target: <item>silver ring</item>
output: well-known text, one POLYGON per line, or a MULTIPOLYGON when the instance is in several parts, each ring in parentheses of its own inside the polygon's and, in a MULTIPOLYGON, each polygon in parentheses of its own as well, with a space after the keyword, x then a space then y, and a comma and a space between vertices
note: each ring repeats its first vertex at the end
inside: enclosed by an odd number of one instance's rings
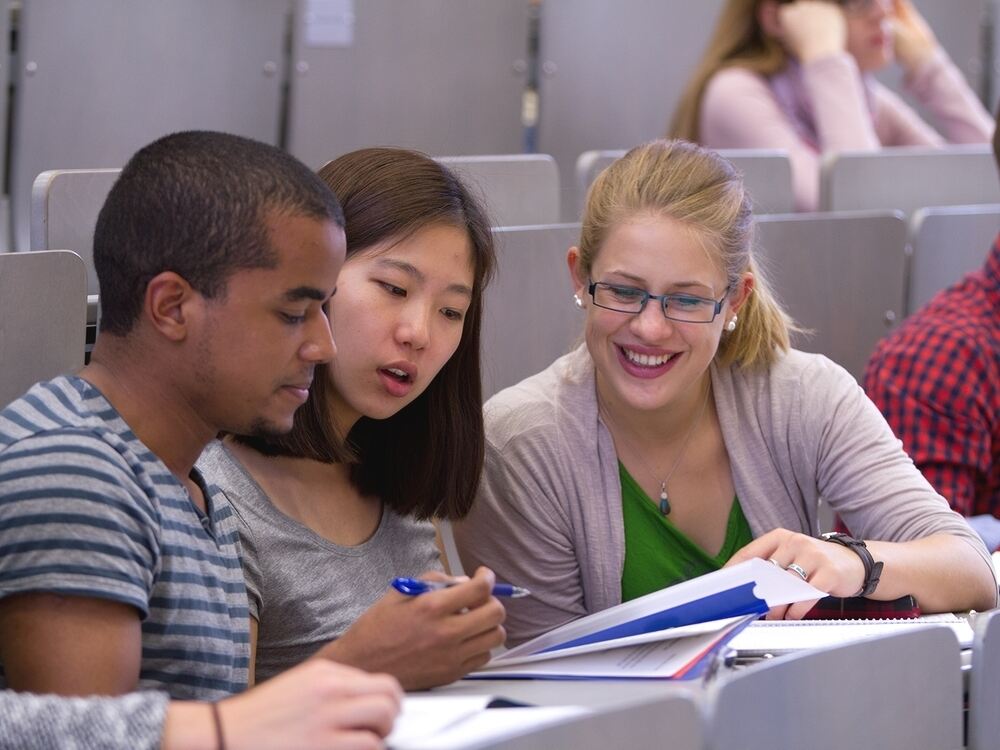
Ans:
POLYGON ((780 563, 774 558, 772 557, 773 558, 768 558, 768 562, 778 567, 782 567, 780 563))
POLYGON ((808 575, 804 569, 796 563, 793 562, 788 564, 785 569, 793 572, 800 576, 803 581, 807 581, 808 575))

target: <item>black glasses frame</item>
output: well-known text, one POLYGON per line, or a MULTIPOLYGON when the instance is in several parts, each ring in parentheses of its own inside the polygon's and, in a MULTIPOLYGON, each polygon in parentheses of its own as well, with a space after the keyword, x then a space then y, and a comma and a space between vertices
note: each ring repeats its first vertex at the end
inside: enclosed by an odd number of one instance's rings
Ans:
POLYGON ((597 282, 590 280, 588 291, 595 305, 602 308, 625 314, 637 315, 643 312, 650 299, 658 300, 664 317, 670 320, 687 323, 703 324, 712 323, 721 311, 724 302, 731 290, 732 284, 726 287, 720 299, 707 298, 696 295, 684 293, 670 293, 659 295, 654 294, 646 290, 622 284, 612 284, 605 282, 597 282), (671 300, 680 297, 713 303, 714 309, 711 319, 707 320, 692 320, 674 317, 668 313, 670 299, 671 300), (642 298, 638 310, 624 310, 597 303, 595 291, 600 287, 606 289, 626 289, 633 290, 642 294, 642 298))

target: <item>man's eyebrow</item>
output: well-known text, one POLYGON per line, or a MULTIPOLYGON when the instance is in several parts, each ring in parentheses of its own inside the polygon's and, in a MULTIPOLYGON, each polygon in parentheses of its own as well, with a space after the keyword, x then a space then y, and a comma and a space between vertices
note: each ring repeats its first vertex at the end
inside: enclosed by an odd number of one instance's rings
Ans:
POLYGON ((306 286, 300 286, 285 291, 283 298, 287 301, 294 302, 306 299, 314 300, 323 302, 327 300, 330 295, 317 288, 306 286))
MULTIPOLYGON (((378 265, 393 268, 402 272, 410 276, 419 282, 423 284, 426 280, 425 274, 416 267, 408 262, 390 258, 383 258, 378 261, 378 265)), ((472 289, 465 284, 455 283, 448 286, 447 291, 470 297, 472 296, 472 289)))

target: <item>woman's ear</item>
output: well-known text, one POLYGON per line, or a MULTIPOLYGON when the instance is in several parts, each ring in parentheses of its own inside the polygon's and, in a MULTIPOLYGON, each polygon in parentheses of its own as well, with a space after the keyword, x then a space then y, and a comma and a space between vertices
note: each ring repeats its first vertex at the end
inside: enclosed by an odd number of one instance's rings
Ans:
POLYGON ((752 293, 755 285, 755 279, 752 273, 748 271, 744 273, 730 295, 730 308, 733 313, 738 312, 752 293))
POLYGON ((567 253, 567 263, 570 273, 575 294, 582 300, 586 294, 589 280, 583 272, 581 262, 580 249, 576 246, 572 246, 567 253))
POLYGON ((758 6, 756 11, 757 21, 765 36, 776 39, 781 39, 782 33, 779 11, 779 3, 775 0, 763 0, 758 6))

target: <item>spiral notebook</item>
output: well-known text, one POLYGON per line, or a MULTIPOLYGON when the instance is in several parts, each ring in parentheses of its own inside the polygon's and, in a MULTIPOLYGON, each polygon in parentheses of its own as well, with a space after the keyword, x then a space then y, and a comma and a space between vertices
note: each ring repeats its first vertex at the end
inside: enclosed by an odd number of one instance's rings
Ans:
POLYGON ((828 647, 872 637, 911 630, 915 627, 930 626, 949 627, 955 634, 961 648, 971 648, 974 635, 972 627, 966 619, 949 613, 902 619, 819 620, 801 620, 757 621, 745 628, 729 642, 729 648, 736 651, 737 658, 748 658, 783 655, 809 649, 828 647))

